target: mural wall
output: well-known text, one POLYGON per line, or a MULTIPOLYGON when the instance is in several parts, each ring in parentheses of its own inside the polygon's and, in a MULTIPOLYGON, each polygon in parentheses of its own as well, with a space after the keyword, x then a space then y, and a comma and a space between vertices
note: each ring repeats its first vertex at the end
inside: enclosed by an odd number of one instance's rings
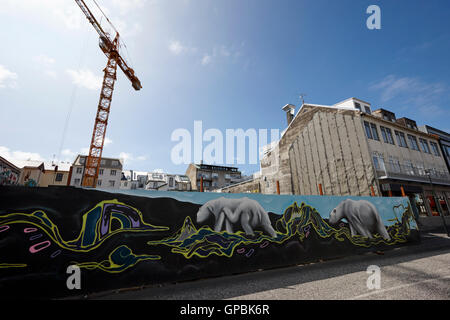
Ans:
POLYGON ((34 188, 16 187, 0 187, 0 297, 58 297, 121 288, 239 273, 344 256, 370 250, 380 250, 419 241, 419 234, 407 198, 291 196, 278 195, 163 192, 140 190, 132 190, 121 193, 65 187, 34 188), (67 267, 77 265, 81 271, 81 290, 69 290, 66 285, 67 267))

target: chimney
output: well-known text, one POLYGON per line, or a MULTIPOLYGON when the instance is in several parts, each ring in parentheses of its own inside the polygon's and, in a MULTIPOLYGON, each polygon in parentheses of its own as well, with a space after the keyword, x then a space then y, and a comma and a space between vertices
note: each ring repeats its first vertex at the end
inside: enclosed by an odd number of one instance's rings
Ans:
POLYGON ((295 111, 295 106, 291 104, 287 104, 281 109, 286 112, 287 120, 287 125, 289 126, 294 117, 295 111))

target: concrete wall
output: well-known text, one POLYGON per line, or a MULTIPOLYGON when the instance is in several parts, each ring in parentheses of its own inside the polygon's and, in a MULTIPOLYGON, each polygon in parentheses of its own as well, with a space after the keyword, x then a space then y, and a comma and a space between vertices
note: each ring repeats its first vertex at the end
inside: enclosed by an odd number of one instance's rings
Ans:
POLYGON ((195 193, 181 192, 158 192, 143 190, 122 191, 118 193, 69 187, 28 188, 24 187, 0 187, 0 296, 24 298, 44 298, 83 294, 121 288, 195 279, 259 270, 346 256, 372 250, 384 250, 420 240, 407 198, 294 196, 284 195, 195 193), (80 269, 80 289, 69 289, 66 284, 73 273, 66 273, 70 265, 80 269), (358 204, 358 211, 352 210, 358 204), (355 212, 356 218, 348 212, 355 212))

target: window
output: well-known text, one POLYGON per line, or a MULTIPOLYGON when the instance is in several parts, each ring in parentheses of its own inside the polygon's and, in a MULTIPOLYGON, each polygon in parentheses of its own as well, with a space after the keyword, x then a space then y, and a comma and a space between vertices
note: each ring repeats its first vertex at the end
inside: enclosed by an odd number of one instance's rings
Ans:
POLYGON ((424 165, 422 164, 418 164, 416 165, 419 175, 424 176, 426 175, 425 168, 424 170, 424 165))
POLYGON ((74 179, 74 184, 76 185, 80 185, 80 179, 74 179))
POLYGON ((81 167, 77 167, 76 169, 76 173, 79 174, 83 173, 82 172, 82 168, 81 167))
POLYGON ((116 160, 113 160, 112 162, 112 166, 118 166, 119 164, 120 163, 116 160))
POLYGON ((361 105, 359 103, 355 102, 355 108, 359 110, 360 112, 361 110, 361 105))
POLYGON ((395 131, 395 134, 397 138, 397 142, 399 146, 407 148, 408 147, 406 141, 404 133, 397 131, 395 131))
POLYGON ((410 142, 410 145, 413 150, 415 150, 419 151, 419 148, 416 137, 408 134, 409 135, 407 135, 410 142))
POLYGON ((101 165, 105 165, 106 163, 106 161, 102 159, 100 162, 101 165))
POLYGON ((104 171, 104 169, 99 169, 99 175, 103 175, 104 171))
POLYGON ((370 126, 368 122, 364 121, 364 125, 366 133, 368 139, 373 139, 372 132, 370 126))
POLYGON ((443 148, 445 153, 447 157, 450 157, 450 147, 445 145, 443 147, 445 148, 443 148))
POLYGON ((124 182, 124 187, 127 187, 128 186, 128 182, 126 182, 128 181, 124 182))
POLYGON ((369 107, 368 106, 364 106, 365 112, 369 114, 371 114, 371 111, 369 107))
POLYGON ((390 156, 389 159, 389 164, 392 171, 396 173, 400 173, 401 171, 400 163, 398 159, 394 157, 390 156))
POLYGON ((376 170, 385 171, 386 169, 384 165, 384 160, 383 158, 376 155, 374 155, 373 157, 373 161, 376 170))
POLYGON ((373 155, 373 159, 376 170, 383 171, 387 170, 385 168, 384 158, 382 154, 374 153, 373 155))
POLYGON ((63 173, 57 173, 55 179, 56 182, 61 182, 63 179, 63 173))
POLYGON ((80 164, 84 164, 85 162, 85 158, 80 158, 80 164))
POLYGON ((111 170, 110 173, 111 176, 116 176, 116 170, 111 170))
POLYGON ((404 165, 406 173, 406 174, 410 175, 414 175, 415 174, 414 171, 414 167, 412 161, 408 160, 406 160, 404 161, 404 165))
POLYGON ((433 150, 434 155, 439 156, 440 156, 439 149, 438 150, 438 146, 435 142, 431 142, 430 140, 431 149, 433 150))
POLYGON ((427 141, 425 139, 419 138, 419 139, 422 149, 425 153, 429 153, 431 154, 427 141))
POLYGON ((174 183, 174 181, 173 177, 170 177, 169 180, 169 187, 173 187, 174 183))
POLYGON ((115 183, 115 181, 111 180, 109 182, 109 187, 114 187, 115 183))
POLYGON ((98 186, 101 186, 102 184, 102 180, 98 180, 97 182, 98 186))
POLYGON ((391 129, 381 126, 380 127, 384 142, 386 143, 395 144, 393 138, 391 129))
POLYGON ((374 140, 378 140, 378 141, 380 140, 379 137, 376 125, 372 123, 370 124, 372 131, 372 135, 374 140))

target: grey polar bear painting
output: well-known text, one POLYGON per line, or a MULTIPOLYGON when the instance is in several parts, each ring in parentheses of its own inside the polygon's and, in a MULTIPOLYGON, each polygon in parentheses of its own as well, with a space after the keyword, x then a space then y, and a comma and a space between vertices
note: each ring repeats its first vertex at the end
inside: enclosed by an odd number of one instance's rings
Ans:
POLYGON ((234 233, 233 224, 240 222, 240 225, 247 235, 254 235, 254 230, 259 227, 273 237, 276 237, 277 235, 271 224, 268 214, 264 209, 257 201, 246 197, 237 199, 232 199, 222 197, 208 201, 201 207, 197 213, 197 223, 201 223, 208 219, 210 216, 214 216, 215 220, 215 225, 214 229, 217 233, 223 230, 224 222, 227 233, 234 233))
POLYGON ((379 233, 385 240, 391 240, 389 235, 375 206, 370 202, 366 200, 359 200, 357 201, 349 199, 343 201, 335 208, 330 212, 329 223, 333 225, 338 223, 341 219, 345 218, 348 222, 352 236, 359 234, 365 237, 372 238, 374 233, 379 233))

